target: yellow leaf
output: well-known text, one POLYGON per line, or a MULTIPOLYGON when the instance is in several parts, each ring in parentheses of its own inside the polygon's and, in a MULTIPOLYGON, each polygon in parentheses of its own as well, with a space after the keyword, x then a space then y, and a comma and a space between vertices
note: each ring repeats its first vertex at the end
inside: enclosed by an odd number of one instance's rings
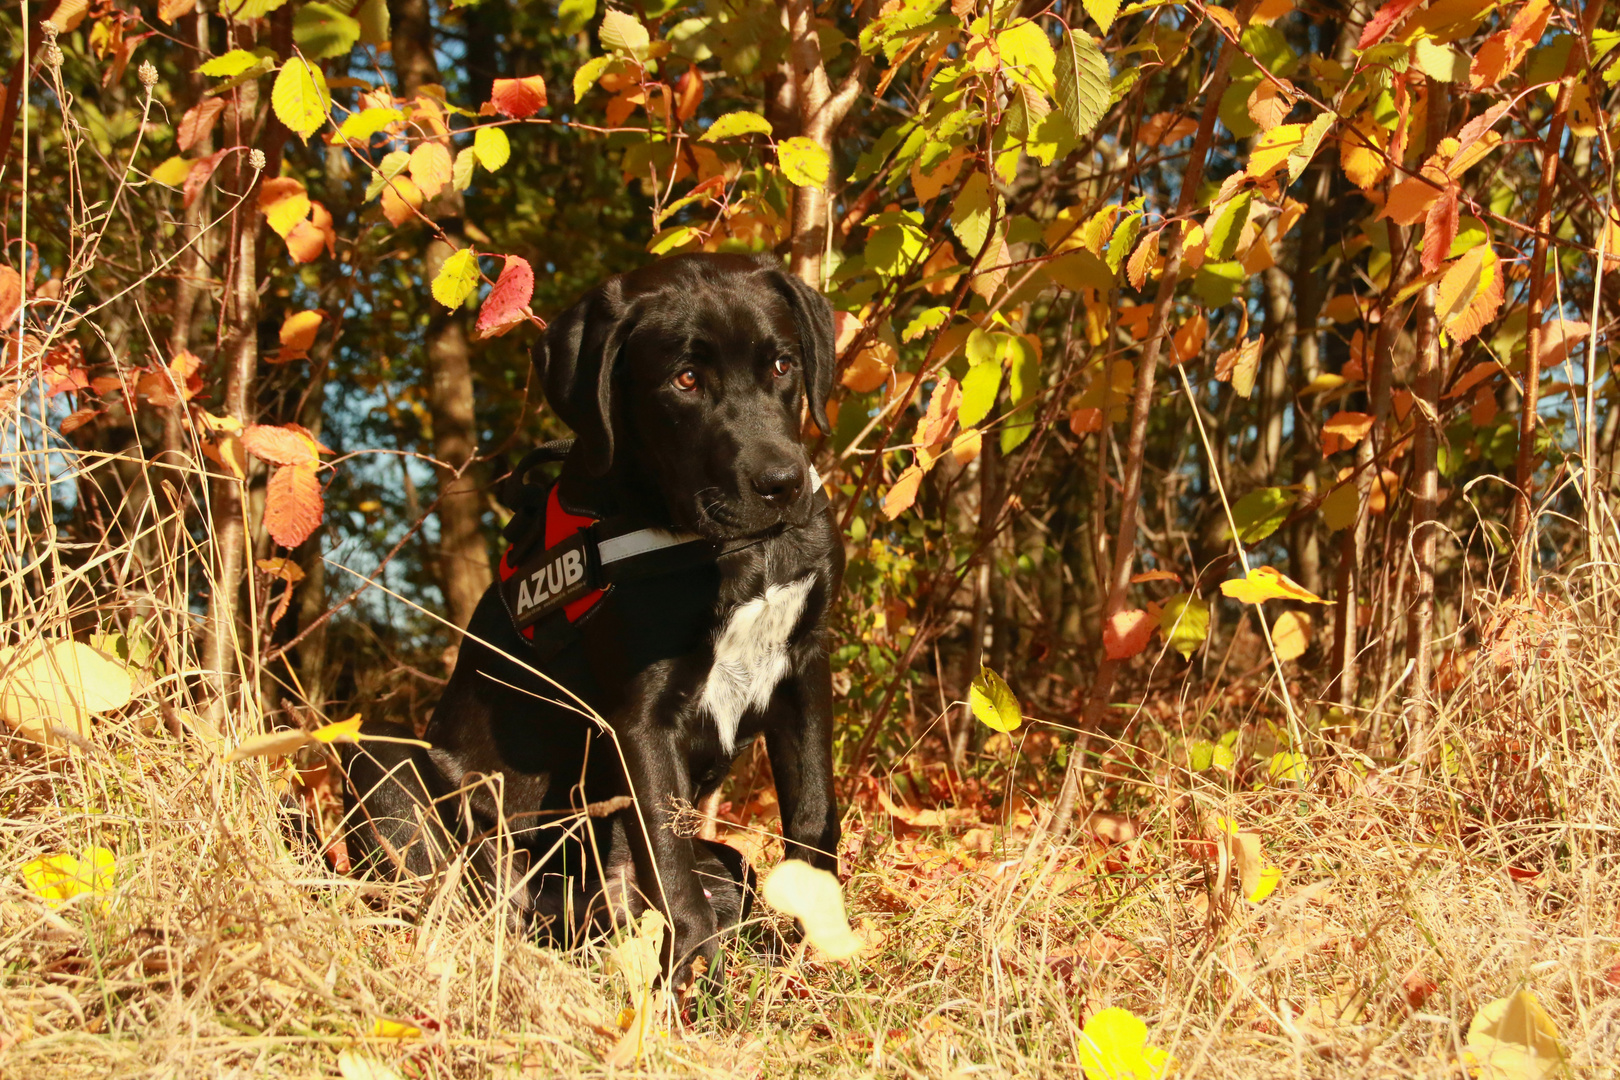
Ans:
POLYGON ((1363 119, 1351 125, 1340 138, 1340 152, 1341 166, 1346 176, 1361 189, 1368 190, 1375 186, 1385 175, 1388 165, 1383 149, 1382 133, 1372 121, 1363 119))
POLYGON ((1079 1047, 1079 1062, 1086 1080, 1160 1080, 1167 1075, 1171 1062, 1165 1049, 1147 1044, 1147 1025, 1128 1010, 1111 1006, 1098 1012, 1085 1023, 1079 1047))
POLYGON ((1511 996, 1493 1001, 1481 1007, 1471 1023, 1467 1039, 1467 1058, 1473 1074, 1483 1080, 1538 1080, 1565 1071, 1565 1061, 1555 1024, 1533 994, 1522 988, 1511 996))
POLYGON ((446 258, 432 284, 433 297, 446 307, 453 310, 461 306, 476 290, 479 279, 479 268, 474 250, 469 247, 457 251, 446 258))
POLYGON ((389 1065, 363 1055, 356 1050, 346 1049, 339 1052, 337 1065, 344 1080, 402 1080, 400 1074, 389 1065))
POLYGON ((511 152, 509 138, 501 128, 487 126, 478 128, 475 135, 473 148, 479 162, 488 170, 492 172, 497 171, 509 161, 511 152))
POLYGON ((1308 761, 1303 755, 1282 751, 1273 755, 1268 762, 1268 775, 1272 781, 1291 783, 1304 783, 1310 779, 1310 769, 1308 761))
MULTIPOLYGON (((30 861, 21 868, 21 874, 28 889, 53 908, 59 908, 81 895, 100 896, 112 888, 116 871, 115 857, 109 849, 99 846, 85 848, 78 858, 68 854, 43 856, 30 861)), ((107 905, 104 901, 101 905, 104 911, 107 905)))
POLYGON ((357 713, 347 719, 325 725, 309 733, 309 737, 316 741, 329 744, 336 742, 358 742, 361 723, 361 714, 357 713))
MULTIPOLYGON (((1312 628, 1312 622, 1309 616, 1303 612, 1287 611, 1278 617, 1271 630, 1273 642, 1279 659, 1286 661, 1296 659, 1306 651, 1310 643, 1312 628)), ((1356 490, 1352 485, 1349 490, 1356 490)))
POLYGON ((827 151, 814 141, 804 137, 794 137, 782 141, 777 145, 778 157, 783 173, 790 182, 801 187, 825 187, 829 179, 831 163, 827 151))
POLYGON ((1246 897, 1250 902, 1259 903, 1273 893, 1281 880, 1282 873, 1279 867, 1268 865, 1262 868, 1252 889, 1246 891, 1246 897))
POLYGON ((295 55, 283 65, 272 88, 271 103, 276 116, 291 130, 306 140, 325 123, 331 104, 331 96, 323 73, 317 65, 295 55))
POLYGON ((1021 705, 1011 689, 1001 676, 986 666, 981 665, 981 670, 970 686, 970 707, 975 717, 994 730, 1009 733, 1017 729, 1022 721, 1021 705))
POLYGON ((88 736, 90 716, 120 708, 130 701, 135 687, 124 664, 80 642, 38 640, 19 647, 0 647, 0 718, 22 738, 54 746, 58 740, 50 729, 57 726, 80 737, 88 736))
POLYGON ((303 355, 314 343, 323 319, 323 312, 317 309, 297 312, 287 318, 283 323, 278 336, 282 346, 281 360, 294 359, 293 354, 303 355))
POLYGON ((764 881, 759 893, 772 908, 797 918, 803 926, 805 939, 828 960, 842 960, 854 957, 863 948, 863 943, 850 927, 846 916, 843 896, 837 879, 833 874, 796 859, 788 859, 775 868, 764 881))
POLYGON ((1259 567, 1249 571, 1245 578, 1225 581, 1220 585, 1223 594, 1241 603, 1259 604, 1267 600, 1278 599, 1288 599, 1311 603, 1327 603, 1272 567, 1259 567))
POLYGON ((1251 153, 1246 170, 1247 175, 1256 179, 1264 177, 1285 164, 1289 155, 1304 142, 1305 124, 1283 124, 1260 134, 1251 153))
POLYGON ((181 156, 176 155, 170 157, 151 170, 150 175, 152 180, 169 187, 180 187, 188 176, 194 163, 181 156))
POLYGON ((227 755, 226 761, 236 761, 251 757, 270 757, 283 756, 291 753, 310 742, 310 736, 302 730, 284 730, 253 736, 244 740, 227 755))
POLYGON ((420 1028, 407 1023, 386 1019, 379 1019, 374 1022, 369 1035, 374 1038, 392 1038, 396 1039, 419 1038, 422 1034, 420 1028))

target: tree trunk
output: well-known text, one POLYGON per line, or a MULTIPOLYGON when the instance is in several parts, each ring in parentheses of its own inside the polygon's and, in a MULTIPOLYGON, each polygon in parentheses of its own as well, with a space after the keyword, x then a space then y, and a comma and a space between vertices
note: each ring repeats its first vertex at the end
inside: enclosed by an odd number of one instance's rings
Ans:
MULTIPOLYGON (((474 478, 466 472, 456 476, 475 457, 478 441, 469 336, 461 311, 446 312, 434 301, 424 343, 429 380, 428 403, 433 426, 433 454, 440 464, 439 538, 437 568, 449 618, 457 627, 466 628, 479 601, 493 580, 488 544, 483 527, 484 499, 474 478)), ((441 78, 434 54, 434 34, 427 0, 396 0, 392 7, 392 54, 404 97, 414 96, 422 85, 438 83, 441 78)), ((462 194, 448 186, 428 209, 444 236, 431 239, 424 257, 425 280, 431 281, 449 256, 465 245, 462 194)))
MULTIPOLYGON (((858 65, 835 94, 829 83, 814 22, 814 0, 783 0, 790 40, 789 54, 800 121, 800 135, 815 142, 832 158, 832 135, 859 94, 862 65, 858 65)), ((793 273, 818 290, 824 286, 822 267, 828 236, 829 194, 825 188, 813 185, 796 188, 794 194, 790 267, 793 273)))

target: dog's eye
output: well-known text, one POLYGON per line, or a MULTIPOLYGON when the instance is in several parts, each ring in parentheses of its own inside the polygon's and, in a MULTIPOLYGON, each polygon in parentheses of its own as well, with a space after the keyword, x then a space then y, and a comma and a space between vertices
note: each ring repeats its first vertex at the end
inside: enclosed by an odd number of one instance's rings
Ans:
POLYGON ((779 377, 783 377, 790 373, 793 367, 793 363, 790 359, 784 358, 778 358, 773 365, 773 372, 779 377))
POLYGON ((693 369, 684 369, 675 375, 672 381, 679 390, 690 392, 696 389, 698 381, 696 373, 693 369))

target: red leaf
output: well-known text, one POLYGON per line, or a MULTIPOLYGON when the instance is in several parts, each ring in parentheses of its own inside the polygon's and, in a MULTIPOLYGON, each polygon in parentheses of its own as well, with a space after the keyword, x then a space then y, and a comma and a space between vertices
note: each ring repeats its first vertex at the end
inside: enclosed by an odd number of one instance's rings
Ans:
POLYGON ((542 76, 535 75, 517 79, 494 79, 491 101, 499 113, 514 119, 521 119, 529 117, 544 107, 547 101, 545 85, 542 76))
POLYGON ((1457 186, 1453 184, 1447 186, 1427 211, 1422 260, 1422 268, 1426 274, 1436 273, 1447 259, 1458 229, 1460 215, 1457 186))
POLYGON ((1386 34, 1421 4, 1424 0, 1388 0, 1366 25, 1358 42, 1357 49, 1365 49, 1381 41, 1386 34))
POLYGON ((224 107, 224 98, 216 96, 204 99, 185 113, 177 131, 177 146, 182 153, 191 149, 194 145, 207 139, 224 107))
POLYGON ((241 441, 245 449, 262 459, 281 465, 311 464, 317 461, 317 452, 312 440, 301 430, 294 430, 291 426, 283 427, 264 425, 251 425, 242 434, 241 441))
POLYGON ((296 547, 309 537, 319 525, 324 509, 324 501, 314 461, 285 465, 275 471, 267 485, 264 518, 265 527, 277 544, 289 548, 296 547))
POLYGON ((535 281, 533 271, 526 259, 508 254, 498 279, 481 306, 475 329, 478 337, 483 338, 499 336, 530 317, 529 304, 533 294, 535 281))
POLYGON ((1107 657, 1112 660, 1124 659, 1137 655, 1146 647, 1159 622, 1147 612, 1138 610, 1124 610, 1112 615, 1103 629, 1103 641, 1107 657))
POLYGON ((228 150, 220 150, 206 157, 197 160, 192 166, 183 185, 183 206, 189 208, 206 185, 228 150))

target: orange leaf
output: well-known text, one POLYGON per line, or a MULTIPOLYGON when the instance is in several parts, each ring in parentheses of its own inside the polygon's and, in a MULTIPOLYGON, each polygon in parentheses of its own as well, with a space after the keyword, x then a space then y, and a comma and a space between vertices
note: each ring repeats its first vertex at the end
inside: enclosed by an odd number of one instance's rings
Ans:
POLYGON ((1137 655, 1145 648, 1158 624, 1158 620, 1147 612, 1133 609, 1118 612, 1110 617, 1103 631, 1103 642, 1107 657, 1112 660, 1124 659, 1137 655))
POLYGON ((183 184, 183 207, 189 208, 206 185, 224 156, 229 151, 221 150, 195 161, 183 184))
POLYGON ((10 328, 15 322, 22 303, 22 281, 19 272, 10 266, 0 266, 0 327, 10 328))
POLYGON ((1132 576, 1130 580, 1132 584, 1136 584, 1154 581, 1166 580, 1180 582, 1180 575, 1174 572, 1166 570, 1153 570, 1139 573, 1132 576))
POLYGON ((438 142, 423 142, 411 152, 409 163, 410 176, 426 199, 434 198, 451 181, 453 168, 452 158, 447 147, 438 142))
POLYGON ((1356 446, 1367 434, 1373 425, 1373 417, 1366 413, 1347 411, 1341 411, 1324 423, 1321 434, 1321 443, 1324 455, 1327 455, 1356 446))
POLYGON ((177 20, 195 9, 195 0, 159 0, 158 9, 159 17, 172 26, 177 20))
POLYGON ((857 353, 843 373, 841 381, 844 386, 858 393, 870 392, 884 385, 890 377, 895 356, 893 349, 880 340, 869 344, 857 353))
POLYGON ((1208 320, 1203 311, 1199 310, 1175 332, 1172 339, 1173 363, 1186 363, 1196 358, 1202 351, 1209 328, 1208 320))
POLYGON ((381 193, 381 205, 384 216, 394 227, 400 227, 413 218, 416 210, 423 204, 423 193, 409 177, 397 175, 384 186, 381 193))
POLYGON ((1435 273, 1449 256, 1450 249, 1456 237, 1459 221, 1458 186, 1449 184, 1428 210, 1424 238, 1422 265, 1425 274, 1435 273))
POLYGON ((917 496, 924 473, 920 467, 914 464, 905 469, 885 495, 883 501, 883 509, 886 516, 892 521, 913 505, 917 496))
POLYGON ((1571 350, 1587 338, 1591 325, 1583 321, 1567 320, 1558 316, 1543 323, 1540 353, 1540 367, 1544 370, 1563 361, 1571 350))
POLYGON ((1424 219, 1430 207, 1441 194, 1440 190, 1433 184, 1421 178, 1412 178, 1393 185, 1381 215, 1401 225, 1409 226, 1424 219))
POLYGON ((957 410, 960 399, 960 386, 955 380, 946 374, 936 387, 930 399, 927 410, 917 426, 916 441, 921 446, 930 447, 944 440, 956 422, 957 410))
POLYGON ((305 356, 315 340, 322 322, 323 312, 318 309, 296 312, 284 321, 278 334, 282 347, 278 361, 284 362, 305 356))
POLYGON ((702 100, 704 92, 704 81, 700 71, 696 66, 691 66, 677 82, 675 87, 676 117, 682 124, 693 118, 702 100))
POLYGON ((537 74, 523 78, 494 80, 491 99, 497 111, 510 118, 523 119, 533 115, 547 104, 546 88, 542 77, 537 74))
POLYGON ((287 237, 298 221, 307 219, 312 205, 302 181, 288 177, 275 177, 264 181, 261 186, 258 202, 259 208, 266 216, 267 222, 279 236, 287 237))
POLYGON ((1424 0, 1387 0, 1384 4, 1365 25, 1357 46, 1358 49, 1365 49, 1381 41, 1389 31, 1408 16, 1421 4, 1424 0))
POLYGON ((1155 230, 1144 235, 1131 255, 1126 266, 1127 278, 1134 289, 1141 290, 1145 283, 1158 258, 1158 245, 1160 230, 1155 230))
MULTIPOLYGON (((314 461, 284 465, 276 470, 267 485, 263 520, 266 528, 277 544, 289 548, 296 547, 307 539, 319 525, 324 508, 323 496, 314 461)), ((255 429, 251 428, 244 435, 244 440, 255 429)))
POLYGON ((475 329, 478 337, 485 338, 499 336, 530 317, 529 303, 532 298, 535 282, 533 270, 526 259, 508 254, 498 279, 481 306, 475 329))
POLYGON ((311 464, 318 460, 317 450, 312 440, 300 430, 294 430, 292 426, 250 425, 241 436, 243 446, 257 457, 281 465, 311 464))
POLYGON ((336 234, 331 215, 320 202, 311 202, 311 219, 297 222, 285 237, 290 255, 295 263, 301 264, 310 262, 320 257, 323 250, 335 255, 336 234))
POLYGON ((177 148, 183 153, 188 151, 196 144, 208 138, 217 119, 223 110, 225 103, 223 97, 207 97, 185 112, 177 131, 177 148))
POLYGON ((1272 567, 1258 567, 1248 572, 1246 578, 1229 580, 1220 585, 1223 594, 1242 603, 1258 604, 1266 600, 1277 599, 1288 599, 1311 603, 1327 603, 1272 567))

